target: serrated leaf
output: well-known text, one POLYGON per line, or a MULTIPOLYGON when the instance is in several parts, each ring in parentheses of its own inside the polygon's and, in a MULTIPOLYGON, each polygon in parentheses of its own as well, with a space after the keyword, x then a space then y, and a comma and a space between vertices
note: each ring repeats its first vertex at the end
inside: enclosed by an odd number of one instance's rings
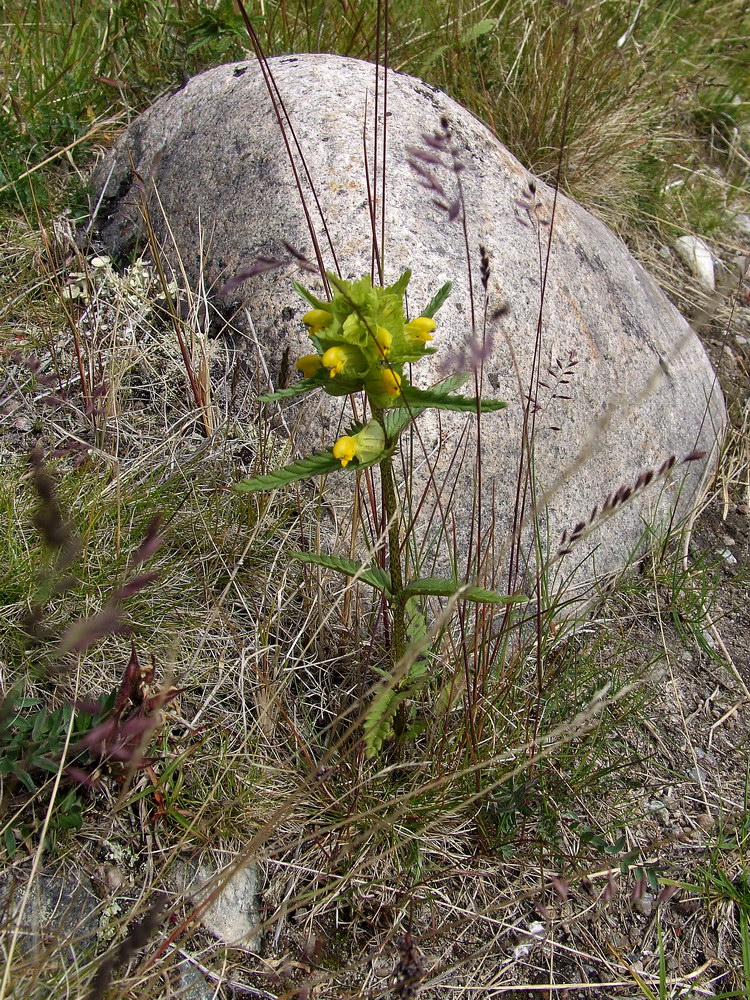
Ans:
POLYGON ((277 489, 294 482, 304 479, 326 474, 341 469, 340 462, 329 452, 308 457, 276 471, 233 484, 233 490, 240 492, 248 492, 277 489))
POLYGON ((387 288, 388 292, 402 298, 406 290, 412 275, 411 270, 407 269, 399 278, 395 283, 387 288))
POLYGON ((315 308, 323 309, 329 311, 330 303, 318 298, 297 281, 292 281, 292 284, 296 292, 310 304, 315 308))
POLYGON ((406 603, 406 613, 408 617, 407 630, 407 634, 412 641, 418 641, 424 638, 428 631, 428 623, 420 602, 417 598, 413 598, 406 603))
POLYGON ((365 746, 367 755, 371 758, 377 756, 385 741, 393 736, 393 721, 400 705, 414 695, 422 686, 429 673, 429 661, 418 658, 410 667, 398 690, 386 687, 377 693, 366 713, 363 722, 365 746))
POLYGON ((452 282, 449 281, 444 284, 433 297, 425 309, 419 314, 429 318, 433 318, 435 314, 442 306, 450 295, 452 288, 452 282))
POLYGON ((432 389, 424 390, 412 386, 404 385, 401 391, 402 400, 412 408, 418 406, 460 412, 477 412, 478 404, 482 413, 496 411, 506 407, 508 402, 497 400, 477 399, 476 397, 452 396, 440 393, 435 393, 432 389))
POLYGON ((405 692, 396 693, 391 688, 387 688, 377 694, 369 708, 363 721, 365 747, 367 756, 371 758, 376 757, 382 748, 384 742, 393 735, 393 720, 399 706, 407 697, 405 692))
POLYGON ((271 402, 304 394, 316 388, 320 387, 320 381, 315 379, 304 379, 292 385, 269 394, 265 394, 258 397, 259 401, 264 403, 271 402))
POLYGON ((451 597, 459 591, 461 599, 484 603, 499 604, 524 603, 529 599, 524 595, 504 595, 497 592, 474 586, 466 586, 457 580, 438 578, 418 578, 408 582, 404 589, 403 594, 411 596, 430 596, 451 597))
MULTIPOLYGON (((384 427, 386 434, 390 439, 395 440, 407 425, 425 410, 425 406, 411 404, 407 407, 392 408, 385 411, 384 416, 384 427)), ((456 373, 445 378, 430 389, 431 393, 447 396, 456 389, 465 384, 469 377, 467 373, 456 373)))
POLYGON ((374 565, 363 569, 363 564, 354 560, 342 557, 320 553, 306 553, 293 551, 289 554, 294 558, 304 563, 319 565, 335 570, 349 576, 355 577, 389 596, 391 583, 389 573, 374 565))
POLYGON ((424 659, 417 659, 411 665, 407 674, 406 679, 409 686, 409 692, 412 693, 421 686, 420 682, 428 676, 430 664, 428 660, 424 659))

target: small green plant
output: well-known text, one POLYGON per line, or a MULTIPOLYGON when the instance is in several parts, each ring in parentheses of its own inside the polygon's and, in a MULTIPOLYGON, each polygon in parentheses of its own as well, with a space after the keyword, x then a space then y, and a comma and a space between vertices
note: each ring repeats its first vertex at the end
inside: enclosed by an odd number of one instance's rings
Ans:
POLYGON ((82 826, 83 790, 97 785, 102 772, 112 765, 123 765, 137 770, 154 764, 154 758, 144 756, 146 745, 159 722, 159 710, 181 693, 181 689, 153 690, 155 667, 142 668, 134 646, 118 687, 100 702, 76 704, 66 702, 53 709, 36 698, 24 698, 9 694, 0 702, 0 781, 2 789, 0 820, 4 820, 6 811, 15 810, 0 829, 3 844, 10 857, 15 853, 18 837, 25 838, 31 828, 26 821, 25 805, 42 795, 48 777, 63 768, 63 775, 70 787, 55 800, 48 837, 52 842, 57 835, 82 826))
MULTIPOLYGON (((25 698, 7 695, 0 707, 0 782, 2 782, 4 803, 12 802, 17 789, 21 786, 32 796, 38 796, 49 775, 57 773, 60 759, 69 743, 74 744, 87 733, 100 718, 85 712, 76 712, 71 704, 63 704, 52 710, 36 698, 25 698)), ((53 841, 58 833, 73 829, 80 829, 82 822, 82 805, 79 788, 73 787, 57 799, 47 838, 53 841)), ((16 849, 18 836, 24 837, 30 830, 19 810, 5 825, 2 834, 2 843, 8 855, 12 857, 16 849)))
MULTIPOLYGON (((451 597, 459 592, 463 600, 503 605, 526 598, 505 595, 453 579, 406 576, 403 556, 404 534, 399 514, 393 459, 402 434, 427 407, 479 414, 503 408, 507 403, 454 394, 469 376, 455 373, 427 391, 413 386, 403 369, 435 352, 428 344, 437 325, 433 317, 450 293, 450 283, 443 286, 417 319, 405 319, 404 297, 411 274, 408 270, 390 287, 374 287, 368 275, 349 283, 328 272, 327 279, 335 291, 328 301, 321 300, 297 283, 296 289, 312 307, 303 318, 317 352, 300 358, 295 365, 305 378, 291 387, 260 397, 263 402, 275 401, 321 389, 333 397, 363 392, 371 419, 354 425, 325 452, 309 456, 282 469, 238 483, 235 488, 241 491, 272 490, 305 478, 342 469, 355 472, 377 464, 381 475, 387 568, 327 554, 293 552, 293 557, 303 562, 321 565, 358 579, 380 592, 388 605, 392 627, 390 639, 391 666, 394 670, 406 655, 409 633, 407 613, 411 602, 428 596, 451 597)), ((383 690, 375 699, 365 723, 365 740, 369 754, 375 755, 392 732, 392 721, 427 670, 416 652, 408 673, 395 687, 383 690)))

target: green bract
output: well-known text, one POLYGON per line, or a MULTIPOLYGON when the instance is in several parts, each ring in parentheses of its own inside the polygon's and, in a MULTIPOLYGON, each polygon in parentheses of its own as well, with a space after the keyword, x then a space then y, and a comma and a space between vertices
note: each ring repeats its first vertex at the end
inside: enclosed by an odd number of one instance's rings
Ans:
POLYGON ((403 297, 412 272, 406 271, 393 285, 386 287, 373 287, 370 277, 366 275, 355 281, 345 281, 329 273, 328 280, 335 291, 331 300, 325 303, 297 284, 297 289, 314 308, 303 316, 322 366, 314 372, 311 356, 306 356, 298 366, 329 394, 336 395, 364 390, 377 408, 386 408, 397 404, 403 378, 403 364, 413 362, 434 351, 425 345, 430 336, 426 333, 423 339, 415 335, 415 328, 407 323, 403 309, 403 297))

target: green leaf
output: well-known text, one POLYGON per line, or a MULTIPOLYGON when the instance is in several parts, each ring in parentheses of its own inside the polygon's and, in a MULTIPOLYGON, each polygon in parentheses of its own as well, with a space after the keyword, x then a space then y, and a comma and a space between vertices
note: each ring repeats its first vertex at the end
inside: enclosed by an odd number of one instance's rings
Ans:
POLYGON ((59 769, 59 765, 45 757, 35 756, 31 759, 31 764, 35 767, 51 773, 56 773, 59 769))
POLYGON ((412 641, 420 641, 427 635, 428 629, 428 622, 422 607, 422 602, 416 598, 412 598, 406 604, 405 609, 408 617, 407 630, 407 634, 412 641))
POLYGON ((444 284, 433 297, 425 309, 418 315, 430 318, 434 318, 435 313, 440 309, 450 295, 452 288, 452 282, 449 281, 444 284))
POLYGON ((425 659, 417 659, 411 665, 404 681, 408 686, 409 693, 413 693, 422 686, 421 682, 428 676, 430 665, 429 661, 425 659))
POLYGON ((19 769, 15 772, 16 778, 21 782, 30 793, 34 793, 37 789, 30 775, 25 770, 19 769))
MULTIPOLYGON (((426 406, 409 404, 409 407, 392 408, 385 411, 384 416, 384 428, 387 436, 392 440, 396 439, 408 424, 426 409, 426 406)), ((465 384, 469 377, 467 373, 456 373, 449 376, 430 388, 429 392, 436 395, 445 396, 465 384)))
POLYGON ((47 729, 50 720, 46 710, 41 710, 35 717, 31 735, 32 739, 38 742, 47 729))
POLYGON ((330 306, 330 302, 319 299, 305 288, 305 287, 296 281, 292 281, 292 284, 296 292, 310 304, 315 308, 323 309, 329 312, 330 306))
POLYGON ((349 576, 355 576, 390 597, 390 591, 391 583, 389 573, 373 565, 363 569, 363 564, 351 559, 320 553, 306 553, 293 551, 289 554, 294 558, 304 563, 319 565, 335 570, 349 576))
POLYGON ((0 758, 0 775, 8 775, 13 773, 21 750, 17 747, 12 747, 13 752, 11 753, 6 749, 4 749, 2 758, 0 758))
POLYGON ((498 22, 497 18, 483 19, 471 26, 462 32, 461 38, 462 44, 467 44, 483 36, 492 32, 497 26, 498 22))
POLYGON ((5 830, 3 835, 5 847, 8 854, 11 858, 14 856, 16 847, 16 840, 14 830, 10 827, 5 830))
POLYGON ((401 399, 411 407, 417 406, 461 412, 477 412, 478 402, 482 412, 492 412, 504 408, 508 405, 505 401, 495 400, 477 399, 476 397, 454 396, 447 396, 442 393, 435 393, 433 389, 422 390, 412 386, 402 386, 401 399))
POLYGON ((315 379, 304 379, 294 384, 269 394, 265 394, 258 397, 259 401, 264 403, 292 397, 306 393, 321 386, 320 381, 315 379))
POLYGON ((412 275, 412 271, 407 269, 392 286, 390 286, 385 290, 389 293, 396 295, 402 299, 412 275))
POLYGON ((385 741, 394 735, 393 721, 400 705, 418 692, 429 675, 429 661, 422 659, 418 659, 412 663, 406 676, 395 689, 389 686, 384 687, 376 694, 363 719, 364 738, 367 756, 371 758, 377 756, 385 741))
POLYGON ((442 45, 428 50, 420 65, 420 69, 419 76, 424 78, 428 75, 427 70, 448 51, 448 46, 442 45))
POLYGON ((363 721, 364 739, 367 757, 372 758, 377 756, 386 740, 393 736, 393 721, 399 706, 407 697, 406 692, 396 692, 388 687, 378 693, 369 707, 363 721))
POLYGON ((360 391, 364 385, 361 379, 340 377, 331 380, 326 373, 299 381, 293 385, 259 397, 260 402, 271 402, 300 395, 318 388, 323 388, 327 394, 335 396, 348 395, 360 391))
POLYGON ((11 706, 15 709, 19 709, 37 707, 41 707, 42 704, 40 699, 32 697, 21 697, 23 698, 14 699, 11 706))
POLYGON ((466 586, 456 579, 430 578, 417 578, 408 582, 404 589, 403 594, 410 596, 433 596, 450 597, 461 590, 461 599, 484 603, 498 604, 525 603, 529 599, 524 595, 507 595, 475 586, 466 586))
POLYGON ((283 468, 265 475, 258 476, 233 484, 233 490, 240 492, 248 492, 278 489, 296 481, 321 475, 341 469, 340 462, 329 452, 310 456, 283 468))

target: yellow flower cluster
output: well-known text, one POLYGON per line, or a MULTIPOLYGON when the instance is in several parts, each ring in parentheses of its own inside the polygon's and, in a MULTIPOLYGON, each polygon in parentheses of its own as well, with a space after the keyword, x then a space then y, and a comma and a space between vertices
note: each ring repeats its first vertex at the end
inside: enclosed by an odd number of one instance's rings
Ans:
MULTIPOLYGON (((424 315, 407 322, 403 313, 403 300, 410 275, 407 271, 393 286, 374 288, 368 276, 352 282, 344 281, 329 273, 328 278, 335 291, 329 302, 320 301, 308 292, 303 293, 313 307, 302 317, 317 353, 306 355, 296 362, 296 366, 306 379, 315 380, 329 394, 342 395, 364 390, 373 409, 384 409, 398 404, 405 378, 404 364, 416 362, 433 350, 427 346, 436 327, 434 319, 424 315)), ((370 431, 366 434, 367 446, 362 445, 364 429, 357 434, 340 438, 332 452, 344 467, 354 460, 367 461, 363 456, 370 453, 377 436, 370 431)))

